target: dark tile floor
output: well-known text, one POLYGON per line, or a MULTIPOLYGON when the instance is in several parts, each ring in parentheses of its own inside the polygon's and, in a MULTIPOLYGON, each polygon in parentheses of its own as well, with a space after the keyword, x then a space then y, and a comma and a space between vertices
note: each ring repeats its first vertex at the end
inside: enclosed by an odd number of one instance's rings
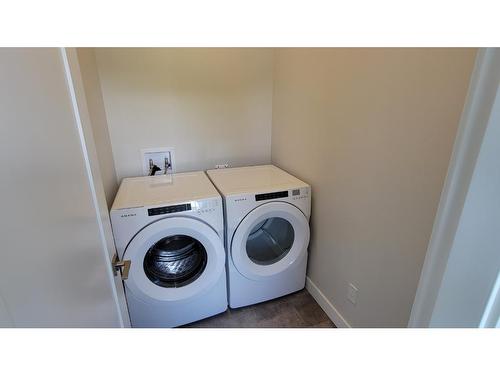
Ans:
POLYGON ((335 326, 317 303, 307 291, 304 289, 300 291, 280 298, 255 305, 236 309, 229 309, 225 312, 216 316, 184 326, 187 328, 335 328, 335 326))

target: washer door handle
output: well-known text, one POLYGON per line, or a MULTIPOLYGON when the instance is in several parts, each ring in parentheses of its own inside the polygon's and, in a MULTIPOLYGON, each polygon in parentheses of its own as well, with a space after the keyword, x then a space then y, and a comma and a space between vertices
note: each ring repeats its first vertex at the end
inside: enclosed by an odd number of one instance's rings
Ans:
POLYGON ((121 277, 123 281, 124 280, 128 279, 129 270, 130 270, 131 261, 129 260, 119 260, 117 254, 115 253, 112 259, 112 264, 113 272, 114 276, 117 276, 117 273, 120 269, 121 273, 121 277))

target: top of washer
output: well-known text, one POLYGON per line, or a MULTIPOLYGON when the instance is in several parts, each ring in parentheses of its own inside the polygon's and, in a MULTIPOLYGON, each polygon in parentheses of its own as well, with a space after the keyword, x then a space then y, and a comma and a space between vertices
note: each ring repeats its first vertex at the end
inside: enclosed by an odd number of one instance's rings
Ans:
POLYGON ((262 193, 304 187, 308 187, 309 185, 277 167, 273 165, 263 165, 259 166, 232 168, 218 169, 208 170, 207 173, 212 181, 224 196, 249 193, 262 193))
POLYGON ((182 203, 189 201, 217 197, 221 197, 203 171, 197 172, 179 173, 163 176, 152 176, 125 178, 122 181, 111 210, 168 204, 182 203))

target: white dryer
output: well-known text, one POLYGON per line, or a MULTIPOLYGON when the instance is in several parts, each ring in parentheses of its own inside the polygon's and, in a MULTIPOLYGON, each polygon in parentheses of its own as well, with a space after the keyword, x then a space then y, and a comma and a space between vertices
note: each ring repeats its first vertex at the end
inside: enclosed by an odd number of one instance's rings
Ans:
POLYGON ((227 268, 228 274, 229 306, 235 308, 253 304, 279 297, 299 290, 305 287, 306 270, 310 232, 309 223, 311 200, 310 186, 275 166, 266 165, 250 167, 209 170, 207 173, 214 184, 224 197, 225 207, 226 233, 225 240, 228 257, 227 268))
POLYGON ((132 327, 172 327, 182 325, 220 313, 227 309, 227 296, 226 281, 222 199, 204 172, 195 172, 151 177, 126 178, 122 181, 111 210, 111 218, 118 255, 121 260, 131 262, 128 276, 124 281, 125 291, 132 327))

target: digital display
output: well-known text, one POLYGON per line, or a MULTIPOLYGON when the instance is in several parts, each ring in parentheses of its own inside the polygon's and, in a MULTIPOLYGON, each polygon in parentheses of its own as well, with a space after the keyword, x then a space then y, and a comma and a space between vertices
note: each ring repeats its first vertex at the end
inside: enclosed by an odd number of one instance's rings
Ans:
POLYGON ((191 204, 181 204, 179 205, 167 206, 148 209, 148 216, 160 215, 179 212, 187 211, 191 210, 191 204))
POLYGON ((260 201, 265 200, 280 198, 288 197, 288 191, 283 191, 279 192, 275 192, 271 193, 259 194, 255 195, 255 197, 256 201, 260 201))

